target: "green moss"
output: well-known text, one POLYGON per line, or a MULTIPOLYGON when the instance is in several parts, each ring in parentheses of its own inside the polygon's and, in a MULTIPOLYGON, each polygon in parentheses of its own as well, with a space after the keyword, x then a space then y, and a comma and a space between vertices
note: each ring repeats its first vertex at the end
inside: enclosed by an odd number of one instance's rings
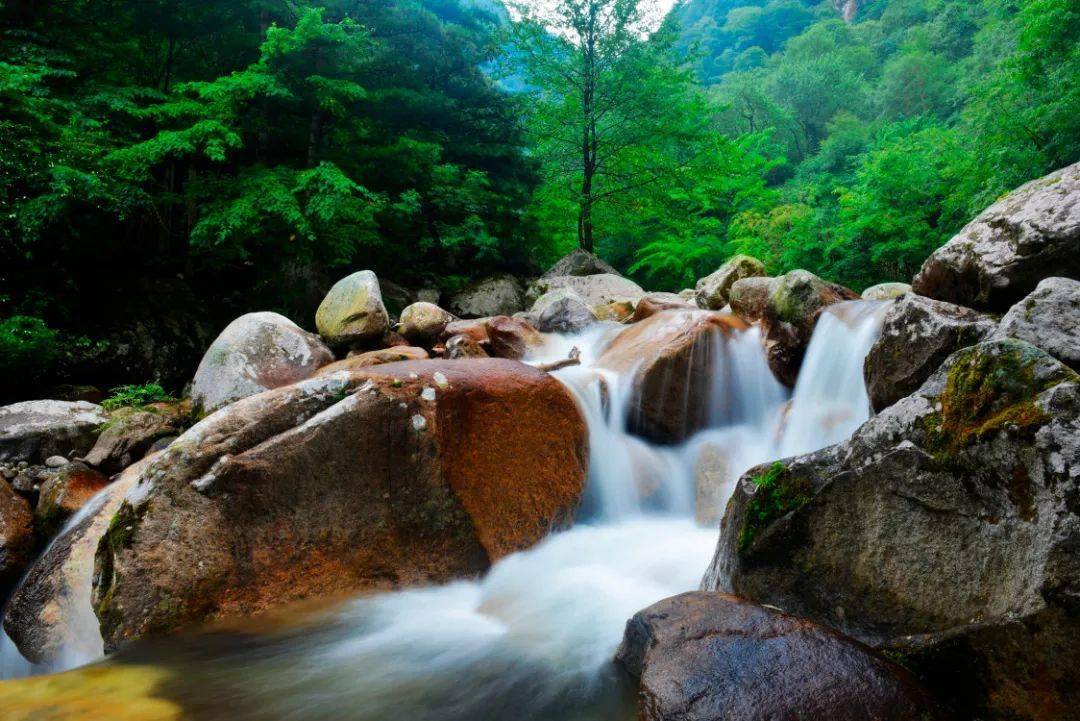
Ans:
POLYGON ((812 498, 812 486, 808 479, 791 474, 782 463, 778 462, 772 464, 766 472, 752 479, 757 489, 746 505, 744 519, 738 542, 739 551, 745 551, 758 535, 762 531, 770 524, 807 503, 812 498))
POLYGON ((143 408, 151 403, 162 402, 170 402, 176 400, 159 385, 154 382, 141 385, 126 385, 112 389, 110 397, 102 401, 101 406, 109 411, 126 407, 143 408))
POLYGON ((136 511, 129 503, 123 502, 111 521, 104 537, 112 552, 116 553, 120 550, 130 548, 139 525, 146 511, 145 507, 140 511, 136 511))

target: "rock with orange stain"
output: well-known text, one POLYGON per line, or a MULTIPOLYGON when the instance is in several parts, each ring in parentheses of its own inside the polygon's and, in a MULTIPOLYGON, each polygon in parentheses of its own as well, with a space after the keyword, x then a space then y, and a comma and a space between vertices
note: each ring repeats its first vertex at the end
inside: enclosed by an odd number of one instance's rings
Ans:
POLYGON ((429 357, 428 352, 422 348, 410 346, 394 346, 392 347, 353 354, 345 359, 331 363, 319 369, 315 376, 324 376, 343 371, 350 371, 388 363, 412 360, 424 360, 429 357))
POLYGON ((474 576, 486 570, 494 560, 527 547, 570 521, 581 495, 587 466, 587 433, 581 414, 569 392, 552 376, 513 360, 478 359, 468 362, 438 360, 386 364, 358 371, 333 373, 240 401, 191 428, 145 469, 119 509, 98 549, 93 600, 107 645, 209 619, 258 614, 291 601, 365 589, 386 589, 474 576))
POLYGON ((39 498, 34 513, 35 533, 41 542, 52 538, 65 522, 81 508, 99 491, 109 483, 109 477, 79 462, 72 462, 59 469, 42 484, 39 498))
POLYGON ((663 442, 678 442, 706 425, 713 374, 712 364, 724 338, 747 327, 745 323, 730 314, 699 310, 671 310, 661 312, 630 326, 619 335, 597 361, 599 367, 629 376, 633 385, 630 420, 633 429, 649 438, 663 442))
POLYGON ((8 591, 17 580, 32 557, 33 547, 31 510, 26 500, 14 491, 6 481, 0 478, 0 599, 5 598, 8 591))

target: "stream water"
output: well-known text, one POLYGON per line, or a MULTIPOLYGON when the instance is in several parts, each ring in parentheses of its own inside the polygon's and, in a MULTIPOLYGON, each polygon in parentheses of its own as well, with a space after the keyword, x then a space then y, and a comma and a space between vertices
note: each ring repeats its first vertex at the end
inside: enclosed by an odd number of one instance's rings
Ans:
MULTIPOLYGON (((248 721, 403 720, 412 721, 590 720, 627 721, 636 717, 632 689, 611 662, 629 616, 659 599, 697 587, 716 547, 718 518, 738 476, 753 465, 789 454, 811 451, 843 439, 869 417, 869 406, 862 380, 862 361, 879 330, 883 304, 856 301, 831 307, 820 320, 793 395, 776 382, 768 368, 757 329, 713 338, 710 426, 679 446, 656 446, 626 432, 632 405, 629 379, 596 368, 592 363, 623 326, 601 324, 578 336, 554 336, 531 363, 565 357, 572 346, 582 350, 582 364, 556 372, 579 401, 588 422, 592 455, 587 490, 577 525, 496 563, 483 579, 352 599, 293 622, 267 628, 215 630, 132 645, 109 663, 148 664, 169 670, 164 694, 179 701, 193 719, 248 721), (695 515, 715 519, 708 526, 695 523, 695 515)), ((28 671, 11 646, 0 652, 0 672, 8 678, 28 671)))

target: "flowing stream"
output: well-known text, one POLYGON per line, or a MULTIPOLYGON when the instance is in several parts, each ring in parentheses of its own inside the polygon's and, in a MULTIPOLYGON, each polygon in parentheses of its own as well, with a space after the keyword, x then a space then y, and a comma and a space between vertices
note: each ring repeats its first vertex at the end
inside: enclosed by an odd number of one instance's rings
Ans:
MULTIPOLYGON (((752 466, 784 455, 811 451, 843 439, 869 417, 869 407, 862 379, 862 361, 879 330, 884 304, 855 301, 831 307, 820 319, 793 395, 779 384, 768 369, 757 329, 711 339, 710 426, 679 446, 656 446, 626 432, 632 401, 629 379, 595 367, 594 361, 623 326, 601 324, 578 336, 553 336, 532 363, 565 357, 572 346, 581 349, 582 364, 555 372, 578 399, 588 424, 591 448, 589 483, 577 524, 534 547, 500 560, 483 579, 357 598, 300 619, 256 631, 235 628, 183 635, 132 645, 108 663, 149 665, 167 670, 170 679, 159 692, 176 699, 192 717, 206 720, 297 721, 405 719, 409 721, 594 720, 629 721, 636 717, 633 691, 611 661, 628 617, 666 596, 697 588, 716 546, 718 520, 737 477, 752 466)), ((18 674, 10 646, 0 653, 0 670, 6 678, 18 674)))

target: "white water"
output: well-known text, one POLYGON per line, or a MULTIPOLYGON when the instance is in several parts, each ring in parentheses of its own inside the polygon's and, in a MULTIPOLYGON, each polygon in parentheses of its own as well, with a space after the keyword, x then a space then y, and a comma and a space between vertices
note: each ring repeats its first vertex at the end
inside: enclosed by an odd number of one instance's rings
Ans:
POLYGON ((724 337, 717 331, 710 353, 714 375, 709 428, 677 447, 658 447, 626 432, 631 400, 628 379, 592 365, 622 327, 606 323, 577 336, 554 336, 532 363, 565 358, 573 346, 581 351, 582 365, 556 372, 578 399, 588 422, 591 452, 587 494, 577 526, 496 563, 484 579, 357 599, 335 610, 320 629, 289 637, 288 642, 221 653, 204 649, 181 663, 217 692, 230 694, 235 702, 221 718, 362 719, 402 718, 411 721, 470 719, 623 719, 634 715, 618 696, 619 682, 611 662, 629 616, 666 596, 697 588, 717 541, 716 524, 705 527, 694 524, 695 498, 707 498, 718 514, 740 474, 750 467, 780 457, 781 449, 812 450, 840 439, 870 415, 861 374, 862 359, 878 330, 877 306, 857 302, 823 315, 803 366, 815 376, 799 383, 784 425, 788 394, 768 370, 757 329, 724 337), (696 463, 705 451, 722 461, 711 465, 712 492, 703 496, 695 489, 696 463))

